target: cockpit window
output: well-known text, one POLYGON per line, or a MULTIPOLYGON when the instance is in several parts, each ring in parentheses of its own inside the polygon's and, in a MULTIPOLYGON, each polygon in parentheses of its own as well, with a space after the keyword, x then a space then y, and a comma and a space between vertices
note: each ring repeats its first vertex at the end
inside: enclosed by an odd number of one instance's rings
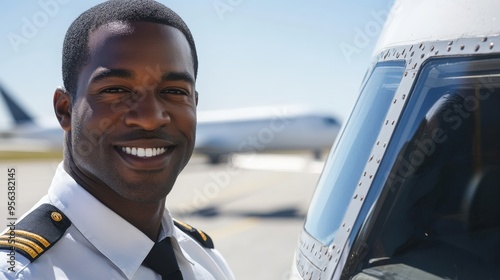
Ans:
POLYGON ((369 209, 369 217, 364 224, 356 241, 344 275, 362 271, 352 279, 363 279, 367 275, 378 274, 383 280, 386 275, 415 275, 404 279, 498 279, 500 275, 500 58, 443 58, 430 61, 423 67, 407 105, 395 131, 379 170, 390 170, 390 172, 376 174, 368 196, 377 197, 375 207, 369 209))
POLYGON ((306 231, 327 246, 332 242, 336 231, 342 220, 346 209, 373 145, 384 120, 385 116, 404 73, 405 65, 404 61, 399 62, 381 63, 376 66, 361 93, 359 99, 342 136, 334 151, 333 155, 329 158, 319 183, 309 210, 305 225, 306 231))

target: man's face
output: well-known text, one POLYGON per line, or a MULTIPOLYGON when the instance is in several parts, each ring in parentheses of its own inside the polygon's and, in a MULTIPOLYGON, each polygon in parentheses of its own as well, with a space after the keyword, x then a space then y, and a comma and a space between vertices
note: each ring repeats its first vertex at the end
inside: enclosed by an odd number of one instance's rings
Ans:
POLYGON ((196 113, 196 105, 194 71, 189 45, 184 35, 177 29, 161 24, 140 22, 130 23, 115 22, 100 27, 89 35, 89 61, 79 75, 78 88, 71 112, 70 149, 75 166, 88 178, 104 184, 126 199, 139 202, 153 202, 164 198, 170 191, 178 175, 187 163, 192 153, 195 139, 196 113))

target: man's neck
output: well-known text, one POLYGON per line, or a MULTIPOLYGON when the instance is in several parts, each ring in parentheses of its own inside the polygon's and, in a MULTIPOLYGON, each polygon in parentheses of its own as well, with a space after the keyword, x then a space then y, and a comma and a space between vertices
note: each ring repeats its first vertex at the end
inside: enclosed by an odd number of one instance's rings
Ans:
POLYGON ((116 213, 132 225, 136 227, 151 239, 156 242, 161 228, 161 222, 165 206, 166 199, 161 200, 161 201, 145 203, 128 200, 119 195, 102 182, 96 179, 93 180, 84 174, 70 161, 65 160, 64 165, 66 172, 83 188, 107 207, 116 213))

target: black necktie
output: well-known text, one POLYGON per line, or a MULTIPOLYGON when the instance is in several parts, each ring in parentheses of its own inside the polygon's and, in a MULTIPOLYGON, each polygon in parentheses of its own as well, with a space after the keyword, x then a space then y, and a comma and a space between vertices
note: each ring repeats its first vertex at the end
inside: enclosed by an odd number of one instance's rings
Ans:
POLYGON ((171 242, 170 237, 168 237, 159 242, 155 243, 151 250, 144 260, 143 265, 150 268, 157 273, 161 275, 163 280, 182 280, 183 278, 177 262, 171 242))

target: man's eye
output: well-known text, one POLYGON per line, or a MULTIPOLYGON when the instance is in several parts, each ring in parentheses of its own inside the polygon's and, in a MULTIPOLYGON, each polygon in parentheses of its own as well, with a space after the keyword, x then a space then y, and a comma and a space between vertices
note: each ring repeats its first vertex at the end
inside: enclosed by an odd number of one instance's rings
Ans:
POLYGON ((126 93, 130 92, 129 90, 121 88, 108 88, 101 90, 100 93, 109 93, 113 94, 120 93, 126 93))
POLYGON ((161 94, 165 94, 182 95, 189 95, 189 93, 187 91, 178 89, 165 89, 161 91, 161 94))

